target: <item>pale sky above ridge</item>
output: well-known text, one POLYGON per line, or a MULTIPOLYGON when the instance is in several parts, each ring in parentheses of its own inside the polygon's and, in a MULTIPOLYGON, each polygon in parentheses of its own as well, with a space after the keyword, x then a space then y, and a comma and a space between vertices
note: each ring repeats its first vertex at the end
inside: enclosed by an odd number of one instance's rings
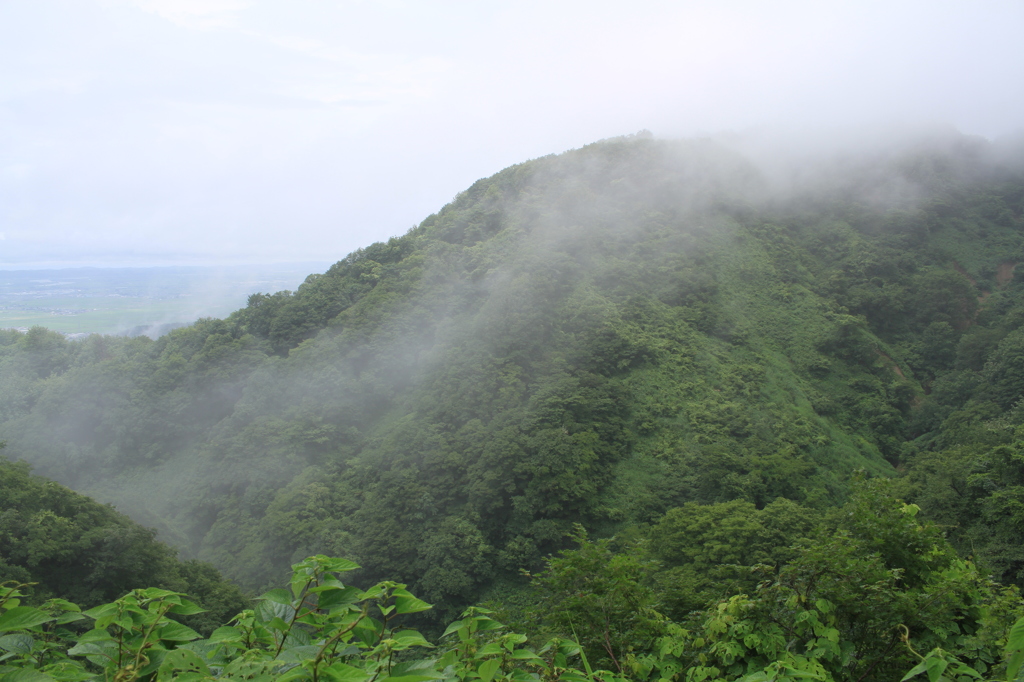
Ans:
POLYGON ((647 128, 660 137, 681 137, 765 127, 789 128, 941 123, 987 138, 1024 129, 1024 2, 885 2, 599 2, 452 2, 268 0, 0 0, 0 266, 69 264, 127 265, 336 259, 361 246, 402 233, 476 180, 517 162, 647 128))

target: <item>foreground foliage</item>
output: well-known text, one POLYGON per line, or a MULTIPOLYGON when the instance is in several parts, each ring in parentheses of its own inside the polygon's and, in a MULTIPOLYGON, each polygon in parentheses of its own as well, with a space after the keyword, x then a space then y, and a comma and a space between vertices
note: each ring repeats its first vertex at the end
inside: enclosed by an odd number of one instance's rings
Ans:
MULTIPOLYGON (((202 610, 180 593, 153 588, 134 590, 118 600, 83 611, 67 600, 53 599, 36 608, 20 604, 22 584, 0 585, 0 673, 0 682, 115 680, 333 680, 342 682, 515 681, 611 682, 633 680, 704 682, 714 680, 752 682, 804 679, 827 681, 896 679, 909 653, 921 660, 902 679, 926 673, 931 681, 981 678, 986 671, 1013 682, 1024 658, 1024 617, 1009 631, 995 623, 986 639, 948 619, 943 633, 931 625, 932 632, 916 638, 902 622, 880 659, 859 651, 849 603, 836 603, 812 593, 807 577, 793 574, 760 589, 754 598, 738 594, 708 611, 691 630, 666 621, 651 652, 625 656, 618 672, 593 668, 580 640, 553 639, 536 651, 524 646, 528 637, 508 630, 485 609, 473 607, 448 626, 435 645, 402 622, 404 618, 431 608, 398 583, 384 581, 364 591, 343 582, 342 575, 359 567, 347 560, 316 556, 294 565, 290 586, 262 594, 254 608, 244 611, 206 638, 176 620, 202 610), (946 643, 921 657, 910 644, 937 639, 946 643), (1008 661, 994 651, 996 642, 1004 643, 1008 661)), ((962 583, 971 566, 960 562, 942 579, 947 583, 962 583)), ((926 607, 945 617, 957 612, 948 602, 926 607)), ((846 586, 867 598, 879 585, 846 586)), ((933 586, 933 603, 952 596, 933 586)), ((862 607, 865 611, 885 601, 883 595, 862 607)))
POLYGON ((350 561, 316 556, 295 565, 290 588, 273 590, 260 597, 255 608, 245 611, 207 638, 173 619, 202 611, 180 593, 154 588, 135 590, 114 602, 83 611, 66 600, 52 599, 38 608, 20 605, 20 584, 0 587, 0 651, 0 680, 119 680, 314 680, 424 682, 431 680, 564 680, 568 682, 616 679, 605 671, 579 670, 569 662, 581 652, 572 642, 553 640, 536 653, 522 646, 526 636, 508 632, 483 609, 471 609, 445 630, 439 645, 430 644, 418 631, 401 628, 401 617, 429 610, 429 605, 410 594, 402 583, 382 582, 364 591, 341 582, 340 576, 358 567, 350 561), (92 626, 84 631, 75 626, 84 623, 92 626))

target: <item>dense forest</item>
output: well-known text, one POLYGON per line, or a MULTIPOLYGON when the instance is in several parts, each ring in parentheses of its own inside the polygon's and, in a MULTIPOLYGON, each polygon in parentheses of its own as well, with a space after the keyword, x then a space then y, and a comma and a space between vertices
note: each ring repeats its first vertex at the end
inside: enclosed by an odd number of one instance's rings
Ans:
MULTIPOLYGON (((35 572, 32 551, 98 552, 79 531, 59 530, 83 514, 153 556, 148 585, 186 594, 211 609, 194 633, 207 635, 236 597, 202 561, 253 594, 288 581, 293 563, 325 585, 332 570, 385 591, 338 602, 353 619, 368 600, 422 598, 434 608, 406 608, 411 623, 436 639, 449 623, 505 622, 534 641, 558 636, 586 678, 590 664, 635 680, 736 679, 775 666, 773 675, 851 680, 899 679, 929 650, 929 678, 937 664, 1001 675, 1009 627, 1024 612, 1017 588, 1024 585, 1024 290, 1013 269, 1024 260, 1024 151, 949 132, 864 147, 855 153, 771 160, 739 144, 710 140, 664 141, 637 134, 513 166, 478 182, 405 235, 356 251, 290 293, 257 294, 225 320, 205 319, 157 339, 92 336, 73 343, 48 330, 0 331, 0 432, 5 456, 126 513, 190 559, 183 563, 114 511, 30 476, 23 465, 4 464, 0 487, 81 513, 15 505, 0 513, 0 580, 41 583, 16 599, 72 598, 87 608, 115 597, 96 586, 60 586, 35 572)), ((511 658, 493 666, 466 649, 425 678, 524 679, 511 658)), ((378 680, 387 612, 347 664, 378 680)), ((282 613, 250 612, 250 626, 300 614, 306 601, 270 590, 282 613)), ((324 653, 292 668, 317 679, 324 653)), ((280 656, 288 633, 259 640, 280 656)))

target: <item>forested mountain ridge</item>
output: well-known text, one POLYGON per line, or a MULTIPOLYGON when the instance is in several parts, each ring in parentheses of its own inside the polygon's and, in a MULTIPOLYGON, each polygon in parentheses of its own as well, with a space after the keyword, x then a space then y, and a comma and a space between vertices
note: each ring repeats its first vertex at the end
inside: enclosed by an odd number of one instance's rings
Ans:
MULTIPOLYGON (((511 167, 474 185, 408 234, 355 252, 292 293, 257 295, 226 320, 203 320, 157 340, 95 337, 73 344, 43 329, 0 333, 0 436, 8 441, 6 455, 31 461, 38 472, 113 503, 250 588, 277 582, 289 563, 314 552, 354 558, 369 580, 401 578, 447 615, 562 545, 576 521, 599 533, 659 523, 666 512, 689 503, 747 502, 762 510, 782 497, 814 510, 842 502, 854 469, 888 476, 906 468, 906 494, 941 506, 947 478, 989 476, 972 494, 982 501, 1016 486, 1016 403, 1024 390, 1018 350, 1024 313, 1019 284, 1007 275, 1024 257, 1024 182, 1016 166, 1001 164, 985 142, 952 134, 795 172, 765 171, 738 150, 712 141, 667 142, 640 137, 611 140, 511 167), (1001 445, 1007 465, 977 463, 1001 445)), ((990 539, 987 522, 962 531, 1014 580, 1008 536, 990 539)))

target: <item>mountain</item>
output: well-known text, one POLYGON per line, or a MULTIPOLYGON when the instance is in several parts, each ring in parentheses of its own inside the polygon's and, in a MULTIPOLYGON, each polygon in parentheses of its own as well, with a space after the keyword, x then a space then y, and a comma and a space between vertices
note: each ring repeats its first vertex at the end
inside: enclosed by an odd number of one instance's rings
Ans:
MULTIPOLYGON (((77 343, 41 328, 0 334, 0 436, 8 441, 7 456, 32 462, 38 472, 117 506, 190 555, 210 562, 249 589, 278 583, 291 563, 314 552, 351 558, 362 566, 360 582, 398 578, 438 607, 439 618, 515 582, 550 553, 565 546, 576 522, 598 535, 640 530, 687 503, 745 502, 763 510, 781 498, 817 510, 844 503, 855 471, 885 478, 904 471, 905 494, 936 513, 964 463, 949 448, 972 448, 974 460, 1001 445, 1008 463, 975 491, 981 501, 1015 483, 1017 402, 1024 393, 1024 305, 1013 267, 1024 260, 1024 175, 1014 150, 950 131, 825 153, 782 155, 744 140, 657 140, 645 135, 614 139, 514 166, 475 184, 407 234, 354 252, 292 292, 257 294, 225 320, 205 319, 157 339, 92 336, 77 343)), ((1012 581, 1014 543, 963 505, 956 520, 1012 581)))

